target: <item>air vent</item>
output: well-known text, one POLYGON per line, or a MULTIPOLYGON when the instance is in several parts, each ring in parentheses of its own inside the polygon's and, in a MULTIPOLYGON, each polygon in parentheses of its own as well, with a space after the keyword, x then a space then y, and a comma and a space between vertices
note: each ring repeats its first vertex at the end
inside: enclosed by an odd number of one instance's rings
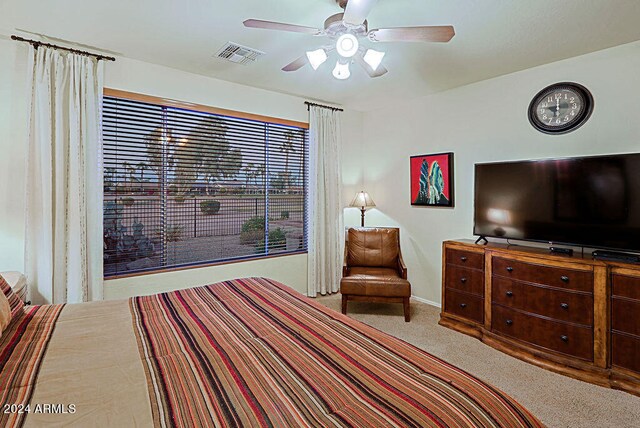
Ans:
POLYGON ((247 65, 254 62, 265 53, 254 49, 231 42, 229 42, 221 48, 216 55, 216 56, 237 64, 247 65))

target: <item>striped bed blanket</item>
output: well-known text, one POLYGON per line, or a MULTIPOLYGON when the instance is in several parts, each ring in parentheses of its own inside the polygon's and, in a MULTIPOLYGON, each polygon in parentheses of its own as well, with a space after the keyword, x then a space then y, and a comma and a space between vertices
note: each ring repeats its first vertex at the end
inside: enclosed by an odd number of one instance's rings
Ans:
POLYGON ((329 426, 374 427, 397 426, 410 427, 538 427, 542 424, 520 405, 500 391, 463 371, 409 344, 331 310, 277 282, 261 278, 228 281, 198 288, 133 298, 129 301, 135 333, 147 380, 153 424, 157 426, 242 426, 275 427, 329 426))
POLYGON ((55 324, 62 310, 65 305, 48 305, 44 306, 30 306, 18 315, 9 325, 0 338, 0 426, 4 427, 20 425, 25 417, 42 361, 53 332, 55 324))

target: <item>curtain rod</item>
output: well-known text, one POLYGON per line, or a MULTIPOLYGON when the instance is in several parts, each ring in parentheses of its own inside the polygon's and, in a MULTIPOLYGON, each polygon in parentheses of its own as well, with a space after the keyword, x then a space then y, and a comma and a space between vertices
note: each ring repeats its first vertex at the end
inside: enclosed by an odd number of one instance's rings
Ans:
POLYGON ((339 111, 341 112, 345 111, 341 108, 334 107, 320 104, 315 103, 306 101, 303 103, 307 105, 307 109, 309 109, 310 106, 316 106, 328 109, 335 111, 339 111))
POLYGON ((115 61, 115 57, 106 56, 85 51, 69 48, 52 44, 46 43, 39 41, 28 39, 23 38, 12 34, 11 39, 13 40, 22 42, 26 42, 34 46, 36 50, 39 46, 43 46, 55 49, 58 49, 71 52, 77 54, 88 56, 93 56, 98 60, 102 60, 115 61))

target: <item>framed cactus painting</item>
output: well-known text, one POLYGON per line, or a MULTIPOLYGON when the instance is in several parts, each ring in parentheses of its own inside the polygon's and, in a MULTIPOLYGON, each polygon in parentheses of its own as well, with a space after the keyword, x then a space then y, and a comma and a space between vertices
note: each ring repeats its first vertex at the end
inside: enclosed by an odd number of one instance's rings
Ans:
POLYGON ((425 206, 454 207, 454 197, 453 152, 447 153, 443 153, 413 156, 410 157, 411 201, 411 205, 425 206))

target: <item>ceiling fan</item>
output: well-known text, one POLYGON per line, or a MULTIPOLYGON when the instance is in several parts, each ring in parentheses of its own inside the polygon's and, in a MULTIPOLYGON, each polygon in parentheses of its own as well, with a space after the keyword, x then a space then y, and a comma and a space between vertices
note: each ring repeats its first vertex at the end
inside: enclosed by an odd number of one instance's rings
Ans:
POLYGON ((324 36, 329 38, 331 42, 315 50, 308 52, 284 67, 282 71, 289 72, 298 70, 309 63, 315 71, 328 59, 328 55, 335 50, 339 56, 333 71, 333 76, 338 79, 343 80, 350 77, 350 64, 355 61, 373 78, 381 76, 388 72, 381 63, 386 52, 365 48, 361 43, 362 38, 372 42, 394 42, 398 41, 421 42, 449 42, 455 34, 453 26, 427 26, 386 28, 369 30, 366 18, 378 0, 335 0, 345 11, 326 18, 323 29, 262 20, 250 19, 243 22, 246 27, 301 33, 316 36, 324 36))

